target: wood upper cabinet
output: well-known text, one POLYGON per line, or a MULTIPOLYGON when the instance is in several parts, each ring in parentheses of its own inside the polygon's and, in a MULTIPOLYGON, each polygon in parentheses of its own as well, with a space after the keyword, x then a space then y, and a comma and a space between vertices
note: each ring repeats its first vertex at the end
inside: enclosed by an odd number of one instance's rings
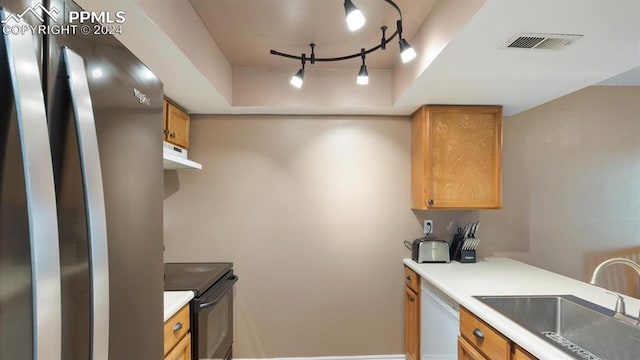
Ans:
POLYGON ((405 266, 405 352, 407 360, 420 360, 420 288, 418 275, 412 270, 405 266))
POLYGON ((165 99, 163 111, 164 117, 164 141, 168 142, 186 149, 189 147, 189 139, 190 117, 188 114, 171 102, 165 99))
POLYGON ((495 106, 424 105, 412 115, 411 161, 412 165, 412 209, 495 209, 501 207, 501 188, 502 128, 502 106, 495 106))

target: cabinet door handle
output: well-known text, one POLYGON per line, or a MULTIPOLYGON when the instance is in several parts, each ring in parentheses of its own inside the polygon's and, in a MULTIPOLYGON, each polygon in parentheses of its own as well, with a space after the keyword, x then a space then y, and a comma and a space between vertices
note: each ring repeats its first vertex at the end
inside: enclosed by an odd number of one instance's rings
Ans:
POLYGON ((428 201, 428 205, 434 205, 434 200, 433 199, 429 199, 428 201))
POLYGON ((413 279, 411 275, 408 275, 406 278, 407 280, 412 281, 413 279))
POLYGON ((176 136, 176 134, 177 133, 174 132, 170 133, 170 137, 173 138, 177 137, 176 136))
POLYGON ((415 302, 415 298, 414 297, 410 297, 410 302, 415 302))
POLYGON ((177 332, 183 328, 183 325, 179 322, 178 322, 174 325, 173 330, 174 333, 177 332))
POLYGON ((480 340, 482 340, 484 339, 484 335, 480 329, 476 328, 473 331, 473 335, 480 340))

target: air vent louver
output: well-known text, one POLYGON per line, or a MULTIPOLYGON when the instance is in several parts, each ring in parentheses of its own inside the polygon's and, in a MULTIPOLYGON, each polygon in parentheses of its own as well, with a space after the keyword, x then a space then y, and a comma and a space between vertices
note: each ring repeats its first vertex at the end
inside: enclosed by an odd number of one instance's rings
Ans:
POLYGON ((555 34, 533 33, 520 33, 510 38, 502 47, 508 49, 547 49, 558 50, 563 49, 580 39, 584 35, 572 34, 555 34))

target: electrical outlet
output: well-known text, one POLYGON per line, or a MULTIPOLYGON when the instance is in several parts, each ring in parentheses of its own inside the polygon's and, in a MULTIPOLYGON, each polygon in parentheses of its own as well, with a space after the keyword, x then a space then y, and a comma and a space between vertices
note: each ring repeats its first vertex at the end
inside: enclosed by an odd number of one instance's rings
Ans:
POLYGON ((433 231, 433 220, 424 220, 423 231, 425 235, 427 234, 431 234, 433 231))

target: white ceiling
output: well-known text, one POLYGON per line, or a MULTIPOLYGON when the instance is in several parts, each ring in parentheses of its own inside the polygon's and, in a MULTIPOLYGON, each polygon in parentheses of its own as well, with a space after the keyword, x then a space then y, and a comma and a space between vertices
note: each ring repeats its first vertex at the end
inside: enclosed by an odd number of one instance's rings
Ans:
POLYGON ((317 42, 317 56, 333 56, 345 50, 368 47, 380 37, 379 25, 384 22, 392 29, 395 11, 382 0, 352 0, 364 11, 369 21, 360 34, 351 34, 345 29, 343 0, 191 0, 77 0, 87 10, 127 10, 127 27, 120 39, 164 81, 166 93, 192 113, 373 114, 408 114, 422 104, 503 104, 507 115, 514 114, 591 85, 640 85, 640 0, 436 0, 396 0, 403 10, 406 37, 418 52, 418 58, 408 65, 398 64, 397 43, 367 62, 387 75, 380 78, 370 75, 371 81, 366 91, 354 85, 353 64, 341 69, 317 68, 299 91, 288 86, 289 77, 300 66, 296 61, 269 55, 268 48, 293 53, 308 52, 307 43, 317 42), (564 50, 538 50, 502 49, 500 45, 519 32, 582 34, 582 38, 564 50), (356 106, 348 104, 349 93, 358 98, 356 106), (329 77, 345 81, 322 81, 327 70, 329 77), (457 17, 464 11, 469 12, 468 17, 457 17))
POLYGON ((601 1, 595 0, 489 0, 485 4, 439 55, 429 67, 398 100, 397 104, 416 104, 426 99, 432 103, 448 103, 454 101, 476 104, 504 104, 504 114, 514 114, 625 72, 640 65, 640 0, 601 1), (580 34, 585 36, 563 50, 507 49, 500 48, 510 37, 521 32, 568 34, 580 34))

